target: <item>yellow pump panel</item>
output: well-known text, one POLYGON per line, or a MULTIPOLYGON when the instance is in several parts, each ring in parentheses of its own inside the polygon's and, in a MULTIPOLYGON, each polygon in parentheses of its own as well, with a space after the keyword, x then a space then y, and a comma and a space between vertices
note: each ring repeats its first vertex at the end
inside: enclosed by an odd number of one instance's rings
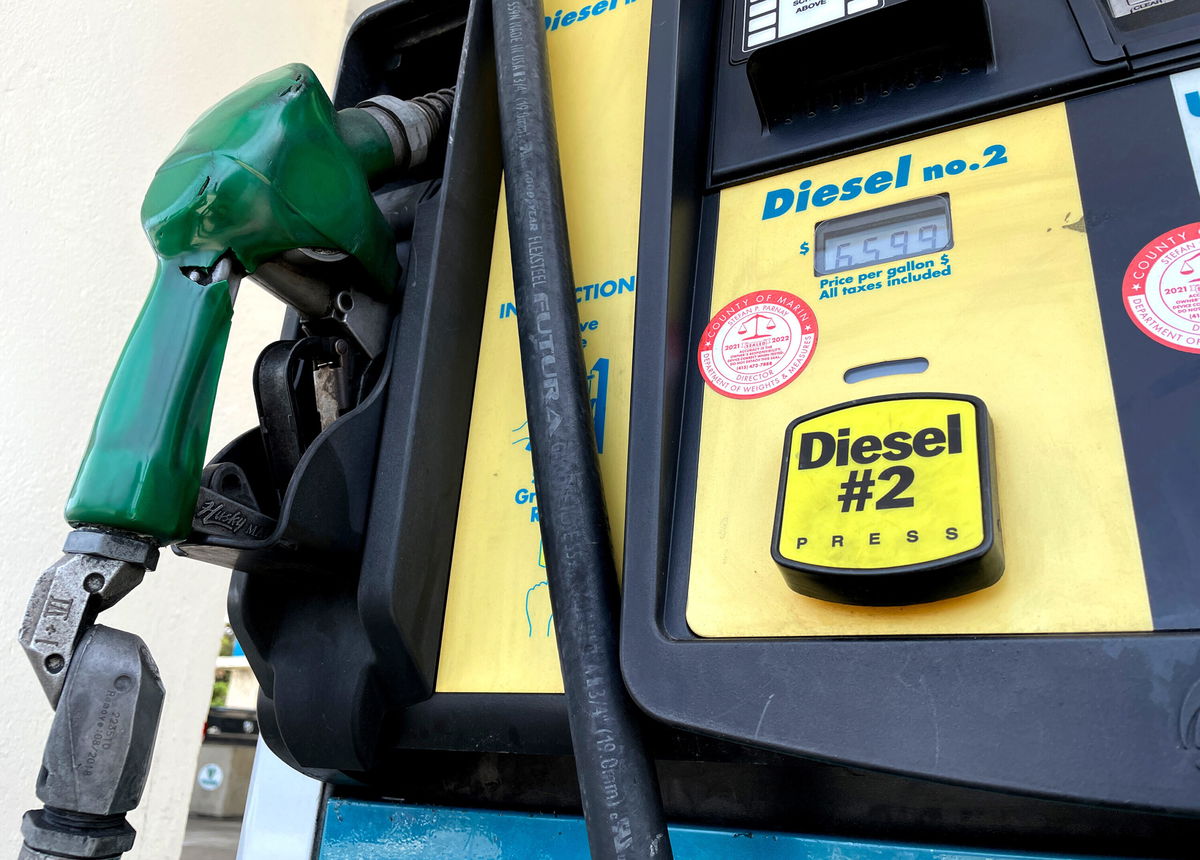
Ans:
POLYGON ((757 181, 722 192, 711 306, 713 312, 751 291, 789 291, 813 309, 821 336, 808 364, 789 385, 757 399, 734 399, 705 388, 687 613, 690 629, 705 637, 750 637, 1146 631, 1153 628, 1101 325, 1065 108, 1055 105, 757 181), (796 417, 852 399, 915 391, 972 393, 987 403, 994 421, 1000 515, 1006 559, 1002 580, 983 591, 931 604, 887 608, 840 605, 802 596, 788 589, 770 554, 783 431, 796 417), (822 277, 815 274, 811 244, 818 221, 939 193, 948 195, 954 224, 954 246, 943 252, 822 277), (899 178, 907 170, 906 185, 765 218, 768 191, 820 187, 847 181, 884 172, 899 178), (928 370, 918 375, 890 375, 848 385, 845 371, 866 364, 919 357, 929 360, 928 370))
MULTIPOLYGON (((642 155, 651 0, 624 0, 607 6, 603 13, 549 31, 548 36, 568 222, 585 358, 596 411, 601 470, 616 553, 620 560, 624 507, 642 155)), ((505 206, 501 199, 488 297, 437 681, 437 692, 562 692, 562 688, 541 548, 525 414, 505 206)))

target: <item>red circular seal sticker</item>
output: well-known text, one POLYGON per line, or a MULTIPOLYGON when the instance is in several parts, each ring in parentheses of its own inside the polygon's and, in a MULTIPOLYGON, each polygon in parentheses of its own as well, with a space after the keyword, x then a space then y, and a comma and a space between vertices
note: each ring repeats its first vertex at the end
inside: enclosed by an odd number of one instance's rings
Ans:
POLYGON ((1123 285, 1123 299, 1130 318, 1150 338, 1173 349, 1200 354, 1200 223, 1193 223, 1168 232, 1146 245, 1130 264, 1126 272, 1123 285))
POLYGON ((750 399, 766 396, 786 386, 805 369, 815 350, 818 337, 817 321, 809 305, 797 296, 785 292, 765 291, 745 295, 731 302, 715 314, 704 330, 698 352, 699 368, 708 385, 720 394, 737 399, 750 399))

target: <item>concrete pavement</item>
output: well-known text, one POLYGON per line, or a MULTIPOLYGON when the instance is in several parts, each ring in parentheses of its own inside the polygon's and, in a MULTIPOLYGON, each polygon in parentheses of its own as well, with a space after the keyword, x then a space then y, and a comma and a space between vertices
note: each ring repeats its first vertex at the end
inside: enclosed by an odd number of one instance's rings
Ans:
POLYGON ((235 860, 242 822, 240 818, 234 819, 220 819, 190 816, 186 830, 180 860, 235 860))

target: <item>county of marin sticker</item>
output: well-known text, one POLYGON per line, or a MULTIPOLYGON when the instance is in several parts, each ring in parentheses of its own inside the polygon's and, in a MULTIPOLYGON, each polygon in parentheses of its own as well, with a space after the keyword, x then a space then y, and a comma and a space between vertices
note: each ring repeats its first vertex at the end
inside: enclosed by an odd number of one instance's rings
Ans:
POLYGON ((714 391, 733 399, 753 399, 771 394, 785 387, 805 369, 817 347, 818 331, 816 317, 807 303, 793 294, 776 291, 763 291, 744 295, 730 302, 714 315, 704 330, 698 350, 698 364, 705 381, 714 391))
POLYGON ((1167 232, 1146 245, 1128 266, 1123 283, 1123 300, 1130 318, 1148 337, 1170 348, 1191 353, 1200 353, 1200 223, 1192 223, 1167 232))

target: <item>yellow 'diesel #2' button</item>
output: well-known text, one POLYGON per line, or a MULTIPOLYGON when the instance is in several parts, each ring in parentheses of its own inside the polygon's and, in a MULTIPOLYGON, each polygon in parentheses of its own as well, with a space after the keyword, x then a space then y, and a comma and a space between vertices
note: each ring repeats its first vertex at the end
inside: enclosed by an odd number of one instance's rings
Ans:
POLYGON ((787 429, 771 553, 790 587, 801 594, 834 602, 862 605, 908 605, 953 597, 993 585, 1003 573, 991 424, 985 405, 976 397, 952 394, 902 394, 843 403, 796 419, 787 429))

